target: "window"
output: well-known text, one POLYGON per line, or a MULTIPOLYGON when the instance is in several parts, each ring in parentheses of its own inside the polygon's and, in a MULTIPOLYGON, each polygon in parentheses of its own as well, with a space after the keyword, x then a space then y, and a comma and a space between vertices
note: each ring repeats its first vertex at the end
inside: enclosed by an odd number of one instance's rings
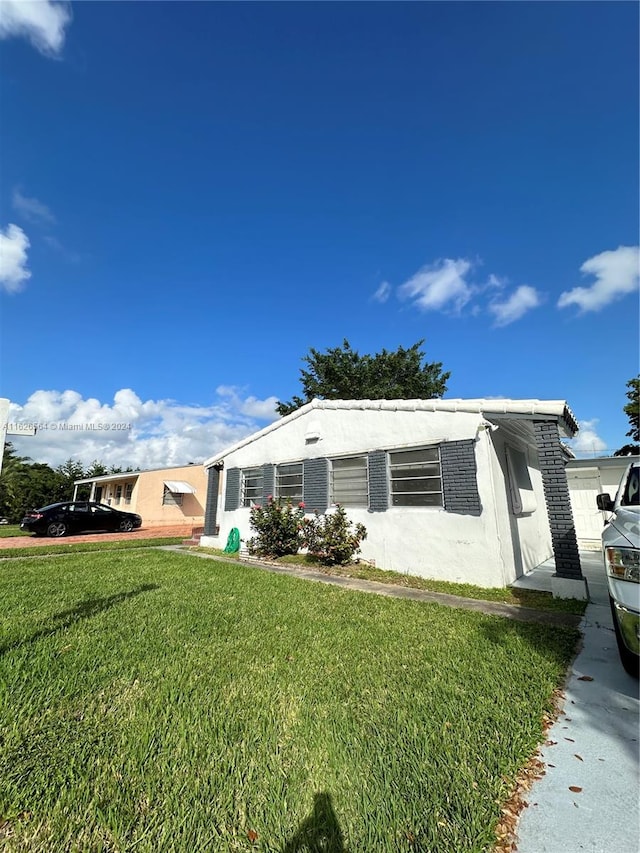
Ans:
POLYGON ((132 495, 133 487, 133 483, 127 483, 124 488, 124 504, 131 504, 132 495))
POLYGON ((120 504, 123 490, 122 485, 116 485, 115 490, 115 496, 114 501, 116 505, 120 504))
POLYGON ((276 497, 285 500, 289 500, 295 504, 303 501, 303 462, 279 465, 276 467, 276 497))
POLYGON ((345 506, 362 507, 368 507, 368 486, 367 463, 366 457, 348 457, 350 458, 335 459, 331 461, 330 485, 330 499, 332 503, 345 506))
POLYGON ((250 507, 255 504, 262 502, 263 492, 263 474, 261 468, 242 469, 242 483, 241 506, 246 507, 250 507))
POLYGON ((389 452, 389 461, 391 484, 391 505, 409 507, 413 506, 442 507, 443 503, 442 484, 439 451, 437 447, 394 452, 389 452))
POLYGON ((535 511, 537 504, 528 466, 526 455, 523 451, 510 446, 506 446, 508 471, 512 513, 516 515, 528 514, 535 511))
POLYGON ((171 492, 167 486, 164 486, 163 501, 162 500, 163 505, 169 505, 182 506, 183 502, 183 494, 171 492))

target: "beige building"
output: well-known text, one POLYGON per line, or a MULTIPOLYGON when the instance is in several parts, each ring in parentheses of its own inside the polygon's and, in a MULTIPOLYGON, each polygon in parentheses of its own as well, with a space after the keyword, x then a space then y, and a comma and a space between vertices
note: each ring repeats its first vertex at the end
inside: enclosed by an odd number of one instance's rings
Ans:
POLYGON ((80 486, 90 486, 89 500, 106 504, 116 509, 139 514, 142 518, 144 527, 187 525, 203 525, 206 496, 206 477, 204 467, 198 463, 185 466, 112 474, 74 481, 74 501, 80 486))

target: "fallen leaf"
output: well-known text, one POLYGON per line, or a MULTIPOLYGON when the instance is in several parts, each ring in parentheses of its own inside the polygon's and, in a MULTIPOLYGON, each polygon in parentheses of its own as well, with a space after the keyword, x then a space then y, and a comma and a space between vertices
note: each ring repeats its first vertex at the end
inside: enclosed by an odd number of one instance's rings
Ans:
POLYGON ((564 739, 569 742, 575 743, 575 740, 571 738, 567 737, 564 738, 564 739))
POLYGON ((548 764, 548 767, 553 768, 554 768, 557 766, 553 764, 548 764))
POLYGON ((574 793, 578 793, 582 792, 583 789, 581 787, 577 786, 569 786, 569 790, 573 792, 574 793))
POLYGON ((593 677, 585 675, 578 677, 577 681, 578 680, 583 681, 593 681, 594 679, 593 677))
POLYGON ((248 840, 252 843, 254 843, 258 838, 258 834, 255 830, 251 829, 247 832, 247 834, 248 840))
POLYGON ((575 753, 575 757, 579 760, 582 761, 584 760, 580 755, 576 754, 575 753))

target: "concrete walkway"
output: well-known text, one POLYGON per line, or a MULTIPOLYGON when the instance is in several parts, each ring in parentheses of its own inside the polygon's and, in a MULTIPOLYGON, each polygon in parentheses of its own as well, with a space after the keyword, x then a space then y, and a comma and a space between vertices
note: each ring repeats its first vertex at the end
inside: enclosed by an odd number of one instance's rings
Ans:
MULTIPOLYGON (((572 665, 565 691, 564 711, 550 731, 540 757, 546 766, 546 775, 532 786, 518 829, 517 853, 635 853, 640 852, 639 768, 640 703, 638 697, 639 682, 628 676, 620 664, 609 605, 606 579, 600 553, 584 552, 581 556, 582 568, 588 582, 590 601, 580 627, 584 637, 582 649, 572 665)), ((550 578, 555 568, 550 561, 518 585, 550 590, 550 578)))

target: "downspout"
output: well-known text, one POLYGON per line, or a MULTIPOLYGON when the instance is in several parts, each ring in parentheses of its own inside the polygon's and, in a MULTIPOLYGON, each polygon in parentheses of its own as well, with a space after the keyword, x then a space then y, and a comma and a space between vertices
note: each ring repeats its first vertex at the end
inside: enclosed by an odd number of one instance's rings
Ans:
POLYGON ((477 438, 479 438, 481 431, 485 432, 487 438, 486 453, 489 470, 491 493, 492 491, 492 503, 495 528, 495 534, 498 545, 501 566, 502 584, 503 588, 507 586, 506 575, 506 564, 504 552, 504 543, 500 533, 499 516, 497 508, 497 493, 493 466, 494 456, 497 460, 497 451, 492 441, 491 436, 492 432, 498 429, 498 425, 492 424, 487 421, 483 421, 478 428, 477 438))

